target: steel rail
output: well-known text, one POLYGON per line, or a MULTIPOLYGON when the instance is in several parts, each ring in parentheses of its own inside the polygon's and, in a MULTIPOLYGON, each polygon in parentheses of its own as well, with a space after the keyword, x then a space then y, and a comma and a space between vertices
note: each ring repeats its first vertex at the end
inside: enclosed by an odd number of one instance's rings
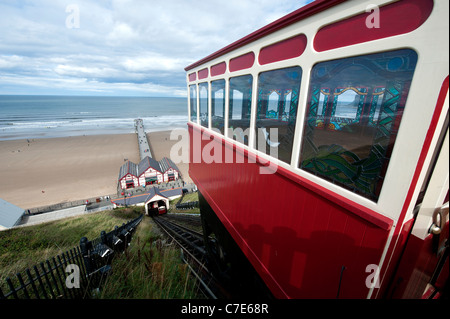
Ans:
POLYGON ((219 291, 221 296, 229 296, 227 292, 225 291, 205 265, 202 259, 206 260, 206 250, 198 244, 191 243, 190 241, 193 237, 195 241, 201 240, 201 245, 203 245, 203 237, 202 235, 187 228, 172 222, 170 222, 160 217, 154 217, 153 219, 158 226, 182 249, 182 259, 188 266, 194 275, 199 281, 203 288, 203 293, 208 297, 214 299, 218 299, 217 294, 212 291, 211 284, 219 291), (204 277, 207 277, 209 284, 205 281, 204 277))

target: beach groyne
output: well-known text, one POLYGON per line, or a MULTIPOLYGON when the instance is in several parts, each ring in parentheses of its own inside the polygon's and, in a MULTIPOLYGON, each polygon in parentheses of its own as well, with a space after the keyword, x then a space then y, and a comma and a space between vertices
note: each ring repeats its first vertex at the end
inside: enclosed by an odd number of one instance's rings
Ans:
POLYGON ((150 150, 149 142, 146 134, 145 131, 142 119, 136 119, 135 122, 135 127, 137 135, 139 148, 140 160, 144 159, 147 155, 148 156, 153 158, 152 154, 150 150))

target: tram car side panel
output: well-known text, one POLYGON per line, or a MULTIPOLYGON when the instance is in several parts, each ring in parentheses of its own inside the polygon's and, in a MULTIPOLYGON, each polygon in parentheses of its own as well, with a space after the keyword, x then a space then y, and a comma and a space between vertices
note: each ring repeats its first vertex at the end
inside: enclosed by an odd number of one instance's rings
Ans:
MULTIPOLYGON (((218 139, 206 140, 203 137, 201 149, 209 148, 220 149, 222 154, 229 152, 231 147, 234 158, 243 157, 246 163, 236 164, 225 163, 225 157, 222 163, 195 163, 193 157, 190 166, 190 175, 227 230, 277 297, 282 298, 334 298, 338 296, 342 298, 364 298, 368 292, 365 282, 367 276, 366 267, 371 264, 378 264, 390 229, 390 221, 380 216, 366 214, 365 209, 349 203, 343 198, 331 201, 326 189, 322 189, 280 168, 273 174, 260 174, 260 165, 253 163, 247 152, 218 139), (355 211, 370 219, 362 218, 351 211, 355 211)), ((189 124, 190 135, 200 134, 199 128, 189 124)), ((195 149, 193 140, 190 149, 195 149)))

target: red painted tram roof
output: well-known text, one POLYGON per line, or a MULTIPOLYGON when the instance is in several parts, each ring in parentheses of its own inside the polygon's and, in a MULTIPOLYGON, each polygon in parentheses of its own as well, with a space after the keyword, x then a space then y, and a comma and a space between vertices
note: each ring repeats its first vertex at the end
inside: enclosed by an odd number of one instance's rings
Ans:
POLYGON ((186 67, 184 71, 188 71, 203 64, 232 51, 257 40, 267 35, 290 25, 301 20, 318 13, 348 0, 317 0, 305 6, 304 6, 293 12, 263 27, 239 40, 238 40, 208 56, 186 67))

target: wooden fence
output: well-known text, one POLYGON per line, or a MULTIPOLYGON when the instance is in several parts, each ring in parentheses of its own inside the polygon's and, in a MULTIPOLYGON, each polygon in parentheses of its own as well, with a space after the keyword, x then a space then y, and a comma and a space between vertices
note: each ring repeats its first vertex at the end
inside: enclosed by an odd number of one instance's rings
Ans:
POLYGON ((187 202, 179 204, 176 204, 176 208, 179 209, 192 209, 200 206, 198 201, 194 201, 192 202, 187 202))

